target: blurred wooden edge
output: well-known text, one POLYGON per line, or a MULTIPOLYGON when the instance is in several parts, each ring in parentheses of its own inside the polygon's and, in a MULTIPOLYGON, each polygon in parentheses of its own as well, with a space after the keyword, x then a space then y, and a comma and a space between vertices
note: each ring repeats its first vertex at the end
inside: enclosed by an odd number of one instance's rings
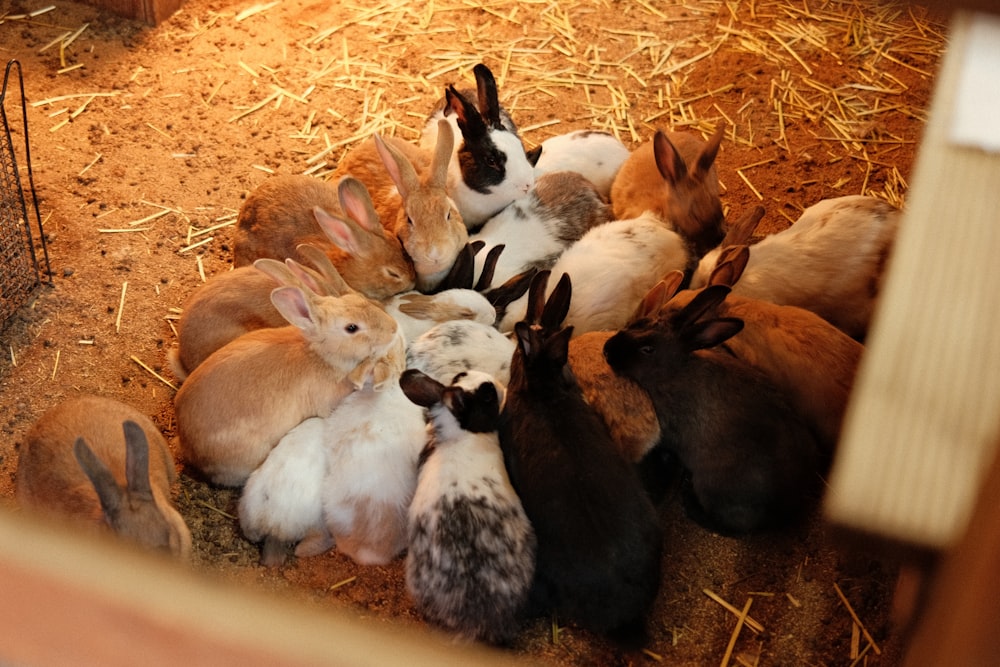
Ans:
POLYGON ((362 665, 453 666, 518 664, 514 657, 474 646, 457 645, 442 635, 384 623, 377 624, 285 596, 222 581, 163 556, 139 551, 110 538, 71 531, 68 526, 53 523, 4 508, 0 510, 0 665, 40 665, 177 667, 267 664, 275 667, 311 665, 358 666, 362 665))
POLYGON ((180 8, 184 0, 83 0, 84 3, 103 9, 129 19, 141 21, 151 26, 155 26, 164 21, 180 8))
POLYGON ((973 15, 959 10, 953 15, 949 46, 938 75, 928 120, 907 197, 907 204, 852 397, 823 505, 827 518, 836 524, 896 541, 940 549, 948 547, 964 529, 985 469, 993 457, 1000 425, 1000 238, 997 199, 1000 188, 1000 155, 952 145, 947 138, 964 45, 973 15))

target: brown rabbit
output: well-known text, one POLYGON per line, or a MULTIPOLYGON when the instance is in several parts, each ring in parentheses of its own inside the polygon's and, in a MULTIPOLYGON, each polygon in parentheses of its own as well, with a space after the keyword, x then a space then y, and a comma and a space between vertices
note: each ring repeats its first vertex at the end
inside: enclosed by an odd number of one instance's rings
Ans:
MULTIPOLYGON (((728 352, 764 373, 777 387, 785 392, 793 406, 810 425, 827 453, 832 454, 838 440, 844 415, 864 346, 813 312, 793 306, 784 306, 731 293, 716 307, 719 316, 738 318, 744 322, 744 329, 724 343, 728 352)), ((735 286, 749 259, 750 252, 746 246, 731 246, 724 251, 707 284, 735 286)), ((684 290, 671 298, 672 292, 668 289, 664 296, 669 300, 659 311, 659 317, 669 317, 687 305, 701 290, 684 290)))
POLYGON ((638 217, 645 211, 651 211, 689 242, 696 256, 700 257, 719 244, 723 236, 723 213, 719 195, 718 177, 714 162, 727 125, 722 121, 707 143, 690 133, 657 131, 652 140, 637 148, 621 166, 612 185, 611 201, 615 218, 630 219, 638 217))
POLYGON ((122 537, 147 547, 166 550, 185 559, 191 554, 192 537, 184 520, 171 503, 171 486, 176 480, 175 465, 163 436, 148 418, 133 408, 116 400, 94 396, 81 396, 64 401, 46 412, 30 429, 21 448, 16 477, 16 496, 21 505, 45 513, 70 517, 95 525, 106 525, 122 537))
POLYGON ((402 140, 374 136, 347 153, 337 167, 334 177, 353 176, 366 184, 383 225, 398 236, 415 267, 417 289, 430 292, 447 274, 456 258, 468 240, 468 232, 459 212, 446 190, 448 167, 454 144, 454 134, 449 122, 440 120, 436 147, 432 154, 402 140))
POLYGON ((369 382, 377 389, 405 363, 405 354, 396 322, 377 304, 355 293, 324 297, 294 286, 284 286, 270 293, 273 304, 293 326, 251 331, 216 351, 193 371, 174 398, 179 442, 185 458, 215 483, 239 487, 287 432, 308 417, 326 417, 343 398, 369 382))
POLYGON ((364 183, 352 178, 344 178, 335 186, 329 182, 303 175, 278 175, 265 181, 249 194, 239 213, 234 243, 234 267, 246 266, 259 258, 285 259, 296 256, 296 246, 305 243, 322 248, 347 283, 370 298, 380 300, 413 288, 415 281, 414 269, 397 237, 383 228, 364 183))
POLYGON ((288 258, 285 264, 274 259, 264 258, 256 260, 253 266, 239 267, 213 277, 193 292, 184 303, 182 314, 177 326, 178 344, 167 352, 168 361, 176 378, 183 382, 189 374, 213 352, 243 334, 256 329, 288 326, 288 322, 274 306, 270 298, 271 291, 282 285, 297 285, 322 295, 335 295, 351 291, 320 248, 301 246, 299 252, 319 264, 315 272, 288 258))

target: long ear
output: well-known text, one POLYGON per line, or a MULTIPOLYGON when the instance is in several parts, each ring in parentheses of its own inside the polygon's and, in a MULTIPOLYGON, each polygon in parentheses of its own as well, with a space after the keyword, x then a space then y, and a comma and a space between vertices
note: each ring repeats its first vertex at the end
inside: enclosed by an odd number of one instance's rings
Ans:
POLYGON ((285 261, 286 266, 294 275, 296 279, 301 282, 299 286, 309 290, 317 295, 335 296, 340 294, 332 290, 332 286, 328 285, 324 278, 318 273, 288 257, 285 261))
POLYGON ((477 109, 450 84, 446 90, 446 102, 456 114, 457 123, 464 138, 467 142, 481 139, 487 135, 488 127, 477 109))
POLYGON ((743 320, 736 318, 716 318, 696 323, 686 328, 681 335, 681 339, 689 351, 714 347, 724 342, 741 331, 744 326, 743 320))
POLYGON ((487 253, 479 279, 473 287, 475 291, 482 292, 488 289, 494 276, 497 264, 501 254, 505 247, 505 244, 499 244, 492 247, 487 253))
POLYGON ((370 194, 365 185, 354 177, 346 176, 339 181, 338 188, 338 196, 341 207, 346 216, 368 231, 381 235, 385 233, 371 199, 370 194))
POLYGON ((484 64, 480 63, 474 66, 473 70, 477 83, 478 109, 489 126, 495 129, 501 129, 500 110, 497 84, 491 71, 484 64))
POLYGON ((728 227, 721 245, 725 246, 734 245, 749 245, 756 230, 761 220, 765 214, 765 210, 763 206, 758 205, 746 213, 734 223, 726 226, 728 227))
POLYGON ((566 364, 568 360, 568 354, 569 342, 572 337, 573 330, 573 326, 567 326, 559 330, 546 338, 542 343, 542 350, 544 355, 548 361, 557 366, 562 366, 566 364))
POLYGON ((404 371, 399 379, 400 388, 410 401, 422 407, 429 408, 440 402, 445 388, 443 384, 419 370, 410 368, 404 371))
POLYGON ((531 281, 539 270, 532 268, 511 278, 502 285, 491 289, 483 294, 499 314, 503 311, 513 302, 520 298, 529 288, 531 281))
POLYGON ((429 187, 442 189, 446 187, 449 166, 452 156, 455 141, 453 128, 448 121, 441 119, 438 123, 437 141, 427 179, 427 183, 429 187))
POLYGON ((330 259, 322 249, 308 244, 301 244, 296 247, 297 252, 314 267, 322 279, 325 292, 330 295, 339 296, 350 293, 357 293, 344 280, 330 259))
POLYGON ((299 285, 298 280, 285 264, 285 263, 273 258, 259 258, 253 262, 254 268, 272 278, 279 285, 299 285))
POLYGON ((339 248, 353 255, 358 256, 362 249, 358 232, 364 232, 356 223, 331 215, 318 206, 313 206, 313 215, 321 229, 330 241, 339 248))
POLYGON ((544 331, 551 332, 559 328, 568 313, 571 301, 572 291, 571 280, 569 274, 563 273, 558 283, 549 296, 542 312, 540 323, 544 331))
POLYGON ((676 294, 685 277, 683 271, 673 270, 665 275, 658 283, 651 288, 643 298, 632 321, 644 318, 655 318, 660 309, 676 294))
POLYGON ((149 474, 149 447, 146 435, 140 426, 135 421, 127 420, 122 424, 126 447, 126 474, 127 486, 130 496, 135 499, 152 501, 153 497, 149 474))
POLYGON ((703 178, 708 172, 715 160, 727 126, 725 120, 719 122, 718 126, 713 134, 709 139, 706 146, 700 153, 696 163, 695 172, 699 178, 703 178))
POLYGON ((521 321, 514 324, 514 331, 519 348, 526 359, 533 359, 537 353, 539 344, 539 332, 527 322, 521 321))
POLYGON ((525 152, 527 159, 529 163, 532 167, 536 166, 538 161, 542 154, 543 148, 541 144, 525 152))
POLYGON ((708 279, 708 285, 725 285, 731 287, 735 285, 744 271, 750 256, 750 247, 743 245, 729 246, 722 251, 716 265, 708 279))
POLYGON ((472 287, 474 281, 475 267, 475 252, 471 244, 466 243, 458 253, 447 275, 428 294, 434 294, 451 289, 468 289, 472 287))
POLYGON ((723 301, 730 292, 730 287, 723 285, 713 285, 703 289, 685 306, 669 319, 676 328, 683 329, 694 324, 703 317, 710 313, 723 301))
POLYGON ((653 139, 653 150, 655 163, 662 177, 671 184, 675 184, 685 179, 687 175, 687 165, 663 131, 657 130, 653 139))
POLYGON ((82 437, 77 437, 74 446, 74 454, 81 468, 91 482, 98 496, 105 518, 109 525, 114 525, 121 514, 123 505, 125 501, 125 492, 118 484, 106 464, 97 457, 82 437))
POLYGON ((546 269, 537 272, 532 279, 530 285, 528 292, 528 301, 525 319, 529 324, 539 324, 541 319, 545 303, 545 292, 550 274, 550 270, 546 269))
POLYGON ((403 199, 406 200, 411 192, 420 187, 419 179, 414 168, 407 158, 394 147, 387 143, 379 136, 375 134, 374 139, 377 151, 389 175, 403 199))
POLYGON ((278 287, 271 292, 270 298, 273 304, 289 323, 305 331, 312 332, 315 328, 316 324, 311 304, 302 289, 292 286, 278 287))

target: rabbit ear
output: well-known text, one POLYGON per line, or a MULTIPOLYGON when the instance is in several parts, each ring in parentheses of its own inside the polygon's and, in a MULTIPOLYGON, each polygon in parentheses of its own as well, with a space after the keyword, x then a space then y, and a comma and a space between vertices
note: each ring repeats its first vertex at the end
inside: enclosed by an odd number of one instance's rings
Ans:
POLYGON ((125 492, 118 484, 106 464, 97 457, 82 437, 77 437, 74 446, 74 455, 83 471, 91 482, 97 494, 106 520, 109 525, 114 525, 121 513, 125 500, 125 492))
POLYGON ((474 258, 475 252, 470 244, 466 244, 459 252, 448 273, 442 281, 428 293, 435 294, 450 289, 470 289, 474 281, 475 263, 474 258))
POLYGON ((323 293, 333 296, 340 296, 345 294, 357 292, 346 283, 330 259, 322 249, 309 244, 301 244, 296 247, 297 252, 305 259, 310 262, 319 275, 323 289, 323 293))
POLYGON ((440 402, 445 389, 444 385, 417 369, 406 369, 399 378, 400 388, 411 402, 422 407, 429 408, 440 402))
POLYGON ((499 244, 492 247, 486 256, 480 277, 473 288, 475 291, 482 292, 488 289, 494 276, 497 263, 506 244, 499 244))
POLYGON ((286 286, 277 288, 271 292, 270 298, 275 307, 289 323, 305 331, 311 331, 315 329, 316 324, 311 304, 302 289, 292 286, 286 286))
POLYGON ((748 245, 759 224, 765 213, 765 210, 763 206, 758 205, 746 213, 734 223, 727 226, 727 230, 721 245, 725 246, 734 245, 748 245))
POLYGON ((569 274, 563 273, 558 283, 549 296, 542 312, 540 323, 544 331, 552 332, 559 328, 569 311, 572 293, 571 280, 569 274))
POLYGON ((355 223, 330 214, 318 206, 313 206, 313 212, 314 216, 321 229, 331 242, 339 248, 355 256, 359 255, 362 249, 358 232, 362 231, 355 223))
POLYGON ((653 141, 653 150, 655 163, 662 177, 671 184, 675 184, 685 179, 687 175, 687 165, 662 130, 656 130, 653 141))
POLYGON ((488 128, 478 110, 450 84, 446 90, 446 102, 455 113, 459 128, 466 142, 475 141, 485 137, 488 132, 488 128))
POLYGON ((714 347, 724 342, 741 331, 744 327, 743 320, 736 318, 716 318, 696 323, 684 329, 680 337, 689 351, 714 347))
POLYGON ((713 134, 709 139, 706 146, 699 155, 696 164, 695 173, 700 177, 704 177, 708 172, 715 160, 723 137, 726 129, 726 121, 721 121, 713 134))
POLYGON ((632 321, 645 318, 654 318, 660 310, 677 292, 684 279, 684 273, 679 270, 673 270, 667 274, 644 296, 632 321))
POLYGON ((511 278, 501 286, 491 289, 484 293, 484 296, 497 311, 499 316, 513 302, 521 297, 529 288, 530 284, 538 270, 533 268, 511 278))
POLYGON ((517 340, 519 348, 526 359, 532 359, 537 352, 539 341, 538 330, 531 326, 528 322, 521 321, 514 324, 514 330, 517 340))
POLYGON ((671 323, 680 330, 695 324, 700 319, 710 313, 723 301, 730 292, 730 287, 723 285, 713 285, 703 289, 684 307, 671 317, 671 323))
POLYGON ((300 282, 300 286, 305 288, 318 295, 336 295, 326 283, 322 276, 316 272, 288 257, 285 261, 287 267, 294 275, 296 279, 300 282))
POLYGON ((149 452, 148 441, 142 428, 135 421, 127 420, 122 424, 126 447, 126 477, 129 496, 134 499, 144 500, 152 502, 153 498, 149 475, 149 452))
POLYGON ((297 285, 298 282, 294 275, 283 262, 272 258, 259 258, 253 262, 253 267, 269 276, 273 279, 280 285, 297 285))
POLYGON ((708 280, 708 285, 725 285, 730 287, 734 286, 742 274, 748 262, 750 254, 749 247, 744 245, 730 246, 723 250, 708 280))
POLYGON ((419 179, 414 168, 407 158, 394 147, 387 143, 379 136, 375 134, 374 141, 381 160, 402 198, 406 200, 411 192, 420 187, 419 179))
POLYGON ((546 338, 542 343, 542 352, 547 360, 555 366, 563 366, 567 364, 568 360, 568 354, 569 342, 572 337, 573 327, 567 326, 546 338))
POLYGON ((500 110, 497 85, 492 72, 484 64, 480 63, 474 66, 473 70, 477 83, 478 109, 489 126, 495 129, 501 129, 500 110))
POLYGON ((348 176, 341 179, 338 185, 338 196, 341 207, 346 216, 368 231, 384 236, 384 231, 366 186, 360 181, 352 177, 348 176))
POLYGON ((539 145, 525 152, 527 160, 531 166, 535 167, 542 154, 543 149, 542 145, 539 145))
POLYGON ((536 324, 540 323, 541 318, 545 303, 545 292, 550 274, 550 270, 547 269, 537 272, 531 281, 528 293, 528 301, 525 319, 529 324, 536 324))
POLYGON ((445 188, 447 181, 448 171, 454 147, 454 133, 451 124, 442 118, 438 123, 438 129, 437 140, 427 180, 427 186, 434 188, 445 188))

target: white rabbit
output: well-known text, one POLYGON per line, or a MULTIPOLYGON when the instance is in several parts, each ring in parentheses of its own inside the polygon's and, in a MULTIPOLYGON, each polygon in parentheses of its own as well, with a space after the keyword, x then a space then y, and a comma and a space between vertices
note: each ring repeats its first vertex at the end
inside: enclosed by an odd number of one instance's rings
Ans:
POLYGON ((548 138, 540 144, 540 155, 535 165, 536 179, 540 180, 541 175, 558 171, 572 171, 580 174, 588 179, 605 199, 609 198, 613 181, 621 166, 630 155, 629 149, 615 136, 606 132, 594 130, 578 130, 548 138))
POLYGON ((515 347, 513 342, 493 326, 470 320, 454 320, 437 325, 410 343, 407 352, 407 366, 420 370, 442 383, 449 382, 460 372, 475 370, 490 374, 502 383, 509 379, 511 357, 515 347))
MULTIPOLYGON (((853 337, 861 340, 867 331, 899 222, 900 211, 886 202, 870 196, 851 195, 821 201, 811 206, 786 230, 766 237, 750 247, 750 256, 742 275, 733 287, 733 294, 811 310, 853 337)), ((722 250, 721 246, 703 257, 692 278, 691 288, 705 286, 722 250)))

